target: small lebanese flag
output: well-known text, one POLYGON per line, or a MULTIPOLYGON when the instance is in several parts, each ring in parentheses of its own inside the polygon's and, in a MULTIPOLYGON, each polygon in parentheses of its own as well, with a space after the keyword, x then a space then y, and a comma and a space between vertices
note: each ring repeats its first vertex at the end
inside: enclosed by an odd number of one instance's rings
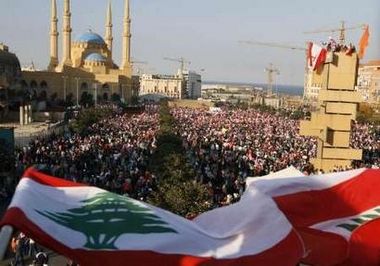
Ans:
POLYGON ((138 201, 93 187, 83 185, 48 176, 33 169, 28 169, 21 180, 10 205, 0 225, 10 225, 22 231, 41 244, 78 262, 81 266, 108 265, 129 265, 138 266, 163 265, 167 266, 176 265, 186 266, 199 265, 255 265, 259 266, 274 265, 296 265, 304 253, 303 244, 297 234, 271 198, 255 190, 250 190, 244 202, 205 213, 192 222, 166 211, 138 201))
POLYGON ((248 190, 252 187, 272 197, 280 208, 303 238, 308 256, 302 262, 313 265, 335 265, 344 261, 348 265, 380 265, 380 243, 379 239, 380 227, 380 192, 380 169, 359 169, 350 171, 309 177, 278 178, 274 179, 259 180, 251 182, 248 190))
POLYGON ((319 45, 311 42, 309 42, 308 45, 308 65, 309 69, 314 70, 314 71, 318 69, 319 69, 320 66, 323 65, 326 60, 327 52, 327 50, 319 45))

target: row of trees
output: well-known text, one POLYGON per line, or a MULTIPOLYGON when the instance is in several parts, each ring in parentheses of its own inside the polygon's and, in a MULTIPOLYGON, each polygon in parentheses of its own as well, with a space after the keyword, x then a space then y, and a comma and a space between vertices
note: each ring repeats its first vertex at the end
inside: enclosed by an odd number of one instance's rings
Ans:
POLYGON ((157 148, 150 160, 150 170, 158 177, 158 188, 152 194, 148 201, 152 204, 180 215, 187 217, 197 215, 210 209, 209 194, 206 186, 198 183, 194 180, 194 174, 193 170, 187 161, 181 138, 175 134, 173 129, 174 119, 170 113, 167 101, 162 101, 160 109, 160 129, 157 135, 157 148))
POLYGON ((71 130, 77 133, 84 134, 86 134, 87 129, 92 125, 98 122, 107 117, 111 116, 112 112, 113 112, 112 107, 104 107, 98 108, 92 107, 90 108, 81 110, 76 118, 70 125, 71 130))

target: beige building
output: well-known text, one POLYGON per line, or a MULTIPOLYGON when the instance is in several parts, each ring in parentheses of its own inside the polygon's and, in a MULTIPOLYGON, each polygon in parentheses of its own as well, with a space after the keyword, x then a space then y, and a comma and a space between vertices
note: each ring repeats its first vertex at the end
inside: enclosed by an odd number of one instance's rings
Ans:
POLYGON ((150 95, 155 95, 177 99, 181 99, 185 98, 186 94, 185 81, 182 76, 157 75, 143 74, 140 79, 140 91, 139 96, 150 95))
POLYGON ((371 103, 375 103, 380 101, 380 60, 373 60, 365 64, 360 64, 358 72, 357 91, 362 95, 364 101, 371 103))
POLYGON ((76 39, 72 40, 71 16, 70 0, 64 0, 62 39, 62 58, 58 59, 58 21, 56 0, 51 0, 50 41, 50 61, 49 65, 45 71, 24 71, 21 83, 22 87, 38 98, 39 96, 48 97, 54 95, 59 99, 77 102, 86 94, 90 95, 95 101, 100 100, 108 100, 114 93, 129 102, 132 94, 130 47, 131 35, 131 24, 129 4, 129 0, 125 0, 123 27, 122 63, 120 67, 115 64, 112 57, 113 47, 112 16, 111 3, 109 3, 106 15, 105 29, 105 34, 104 38, 95 32, 89 31, 79 35, 76 39))
POLYGON ((315 106, 317 104, 319 92, 322 88, 322 84, 317 82, 319 81, 314 77, 318 74, 316 72, 309 69, 308 69, 306 73, 305 74, 304 93, 303 98, 305 102, 315 106))

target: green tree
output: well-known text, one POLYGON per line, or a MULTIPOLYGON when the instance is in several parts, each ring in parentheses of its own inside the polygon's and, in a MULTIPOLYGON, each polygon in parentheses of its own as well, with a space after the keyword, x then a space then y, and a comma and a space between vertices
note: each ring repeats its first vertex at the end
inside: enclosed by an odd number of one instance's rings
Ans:
POLYGON ((82 110, 77 119, 71 125, 72 130, 76 131, 75 132, 84 134, 89 127, 95 123, 99 122, 99 121, 108 117, 112 114, 112 109, 108 108, 103 108, 99 109, 95 108, 88 108, 90 109, 86 109, 82 110))
POLYGON ((209 197, 207 189, 204 185, 197 183, 193 180, 194 174, 193 170, 188 163, 182 143, 182 139, 174 132, 173 126, 175 122, 168 106, 167 101, 162 101, 160 108, 160 129, 157 135, 157 148, 152 156, 150 160, 150 170, 155 173, 159 180, 158 187, 152 194, 148 201, 157 206, 168 210, 174 213, 184 216, 191 214, 196 215, 210 209, 210 204, 208 203, 209 197))
POLYGON ((209 202, 209 195, 206 187, 205 186, 194 181, 189 181, 185 182, 179 182, 175 183, 165 182, 159 186, 158 190, 154 192, 148 201, 152 204, 171 211, 172 212, 185 217, 190 214, 193 215, 197 215, 204 212, 209 210, 211 208, 211 204, 209 202))
POLYGON ((174 229, 170 228, 168 224, 155 214, 148 208, 140 205, 136 202, 126 197, 107 192, 97 194, 95 197, 80 201, 86 204, 78 208, 69 209, 68 212, 61 212, 57 213, 36 211, 41 215, 48 218, 61 225, 82 233, 86 236, 87 241, 85 245, 86 248, 97 250, 102 249, 109 249, 113 250, 118 249, 114 246, 116 241, 122 234, 140 234, 163 233, 177 233, 174 229))

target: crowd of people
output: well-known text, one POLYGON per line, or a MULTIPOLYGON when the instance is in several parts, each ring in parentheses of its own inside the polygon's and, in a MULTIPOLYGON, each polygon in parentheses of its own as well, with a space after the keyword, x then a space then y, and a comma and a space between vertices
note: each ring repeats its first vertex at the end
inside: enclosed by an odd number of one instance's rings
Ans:
MULTIPOLYGON (((177 133, 181 135, 190 162, 196 173, 196 180, 208 185, 212 191, 214 202, 228 203, 239 199, 244 190, 244 182, 246 177, 261 176, 278 171, 292 165, 305 174, 324 173, 319 169, 314 169, 310 162, 311 158, 315 157, 317 149, 317 139, 299 135, 299 121, 291 119, 282 115, 259 111, 254 109, 242 110, 221 110, 217 112, 209 112, 202 110, 176 108, 171 111, 175 118, 177 133)), ((380 128, 369 124, 354 124, 351 146, 355 148, 364 149, 364 157, 362 161, 354 162, 353 167, 380 167, 380 128)), ((343 171, 348 169, 336 166, 335 171, 343 171)))
POLYGON ((354 123, 352 132, 351 137, 351 147, 357 149, 363 149, 363 159, 360 161, 355 161, 353 164, 355 168, 368 167, 380 167, 380 126, 376 126, 372 124, 368 123, 354 123))
POLYGON ((350 55, 356 52, 356 48, 351 42, 349 45, 338 43, 331 37, 328 38, 330 39, 326 42, 322 42, 322 44, 326 49, 327 51, 336 52, 343 52, 347 54, 348 55, 350 55))
POLYGON ((19 173, 23 172, 27 166, 34 165, 44 171, 58 177, 100 187, 110 191, 144 200, 155 184, 155 176, 147 171, 147 162, 154 149, 156 132, 159 127, 157 108, 148 108, 145 112, 138 114, 114 114, 112 118, 108 118, 94 124, 87 129, 85 134, 71 132, 63 135, 52 135, 47 138, 33 140, 30 145, 17 152, 16 167, 19 173))
MULTIPOLYGON (((171 111, 175 121, 175 133, 181 136, 187 157, 195 172, 195 180, 209 186, 215 202, 232 201, 243 193, 246 177, 267 175, 292 165, 306 174, 321 173, 319 169, 313 169, 309 159, 315 157, 317 149, 316 138, 299 136, 299 121, 279 114, 250 109, 246 110, 225 108, 215 112, 197 109, 175 108, 171 111)), ((121 194, 125 194, 144 201, 157 184, 156 176, 147 170, 149 159, 155 149, 156 133, 159 129, 158 106, 148 106, 143 113, 131 115, 115 113, 111 119, 105 119, 89 127, 86 134, 73 133, 61 135, 53 135, 43 139, 36 139, 17 153, 16 164, 20 176, 27 166, 34 165, 55 176, 100 187, 121 194)), ((355 123, 352 128, 351 147, 364 149, 364 159, 353 163, 353 167, 380 166, 380 128, 373 125, 355 123)), ((336 167, 336 171, 347 170, 336 167)), ((0 191, 0 195, 6 194, 0 191)))
POLYGON ((239 199, 245 188, 245 177, 260 176, 280 170, 292 165, 303 171, 311 171, 311 166, 308 160, 316 154, 316 140, 308 137, 301 137, 298 133, 298 121, 290 119, 277 115, 252 109, 244 110, 222 110, 214 113, 201 110, 178 108, 171 111, 175 118, 177 133, 181 135, 189 159, 196 173, 196 179, 212 188, 213 201, 217 204, 227 204, 239 199))

